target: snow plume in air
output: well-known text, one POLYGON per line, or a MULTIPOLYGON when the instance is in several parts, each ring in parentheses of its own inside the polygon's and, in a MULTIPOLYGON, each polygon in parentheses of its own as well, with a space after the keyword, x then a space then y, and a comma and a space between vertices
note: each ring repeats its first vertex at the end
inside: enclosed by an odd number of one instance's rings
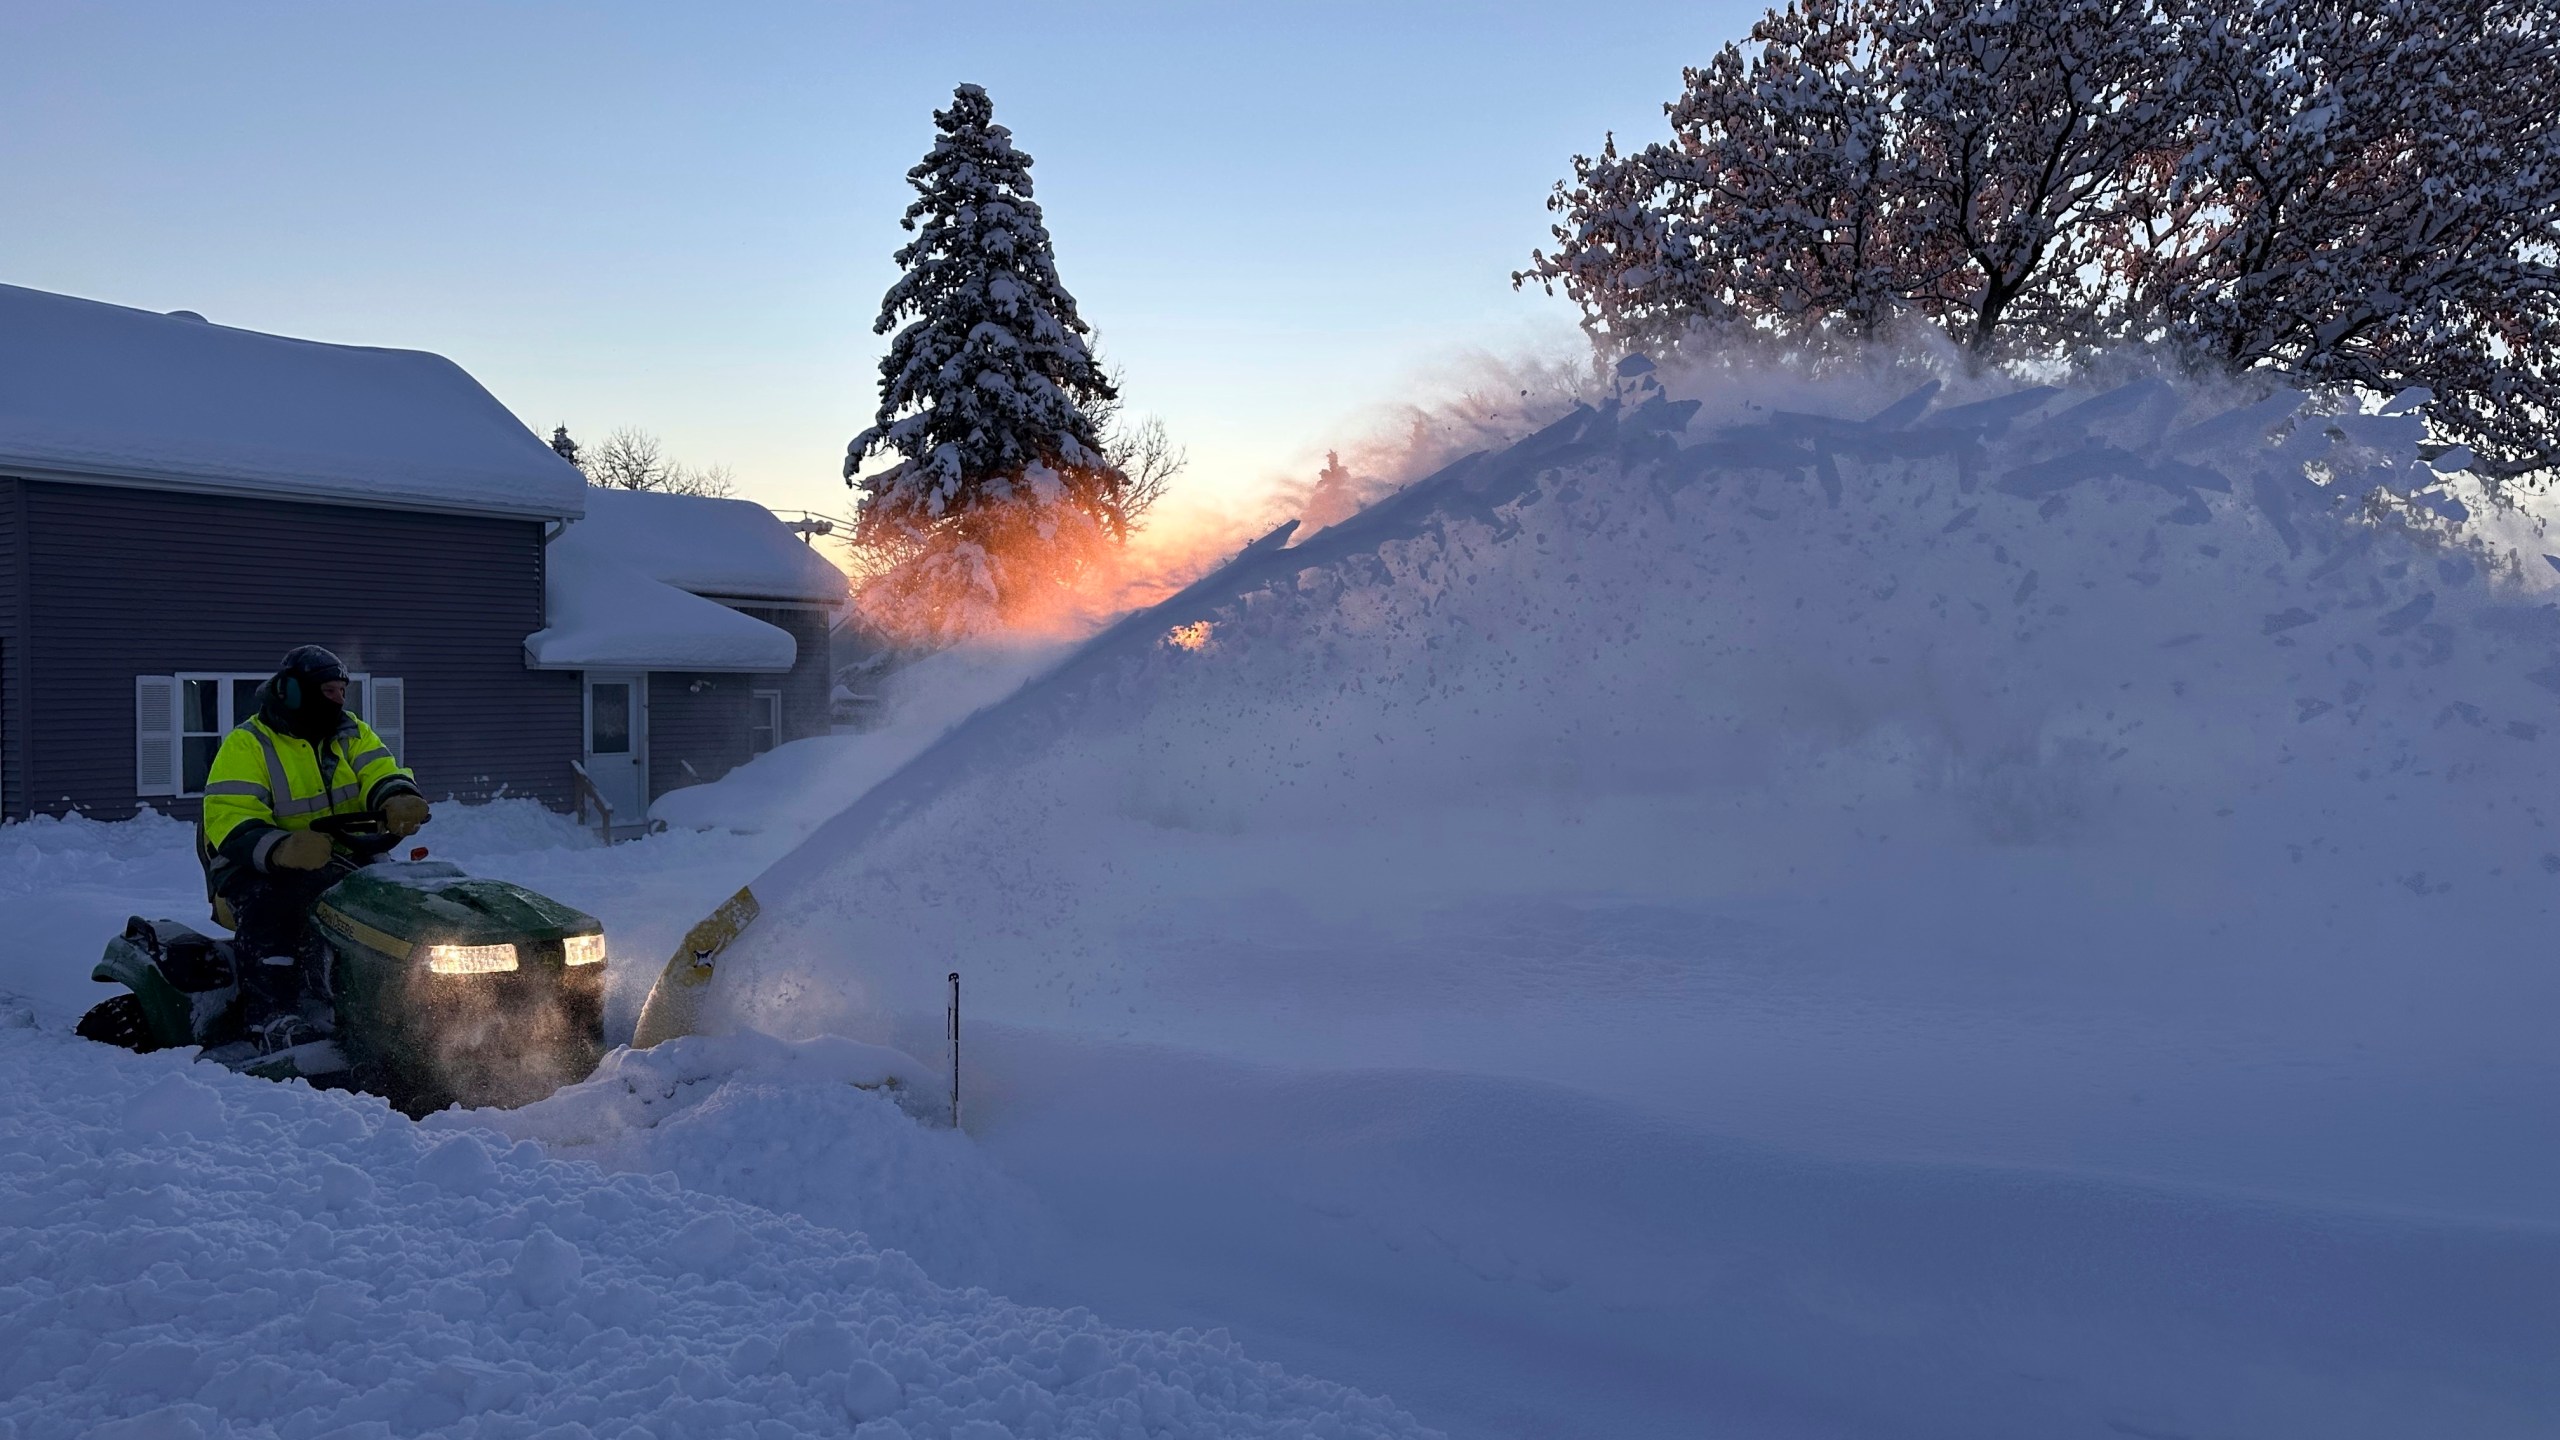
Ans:
POLYGON ((1587 361, 1552 358, 1504 359, 1477 353, 1416 382, 1420 396, 1358 417, 1313 476, 1238 486, 1193 479, 1130 521, 1125 541, 1078 535, 1073 521, 1031 505, 1006 522, 975 528, 968 543, 930 560, 931 584, 908 584, 923 552, 874 539, 848 556, 857 585, 856 609, 868 627, 906 647, 925 648, 965 641, 1002 647, 1080 641, 1113 621, 1176 594, 1278 524, 1295 520, 1301 540, 1464 454, 1507 445, 1572 408, 1594 385, 1587 361))
POLYGON ((1280 484, 1259 535, 1281 520, 1296 519, 1299 543, 1410 482, 1478 450, 1502 448, 1569 411, 1593 392, 1594 380, 1588 359, 1538 356, 1504 358, 1479 351, 1418 382, 1418 397, 1377 409, 1354 424, 1351 439, 1327 450, 1315 477, 1280 484))
POLYGON ((1124 547, 1062 589, 1062 602, 1027 633, 1034 638, 1084 637, 1111 620, 1168 598, 1226 563, 1239 549, 1283 523, 1296 521, 1295 544, 1465 454, 1507 446, 1570 410, 1591 392, 1595 383, 1588 360, 1544 356, 1504 357, 1480 352, 1467 355, 1417 379, 1414 397, 1355 417, 1314 474, 1230 489, 1196 485, 1192 495, 1220 494, 1216 501, 1179 496, 1146 516, 1124 547))
MULTIPOLYGON (((2550 698, 2560 653, 2540 555, 2490 545, 2461 476, 2435 469, 2408 414, 2320 414, 2301 397, 2144 379, 2094 392, 1909 372, 1884 363, 1813 383, 1773 368, 1610 378, 1615 394, 1510 447, 1460 462, 1290 549, 1255 548, 1176 605, 1130 618, 1019 695, 956 730, 758 882, 769 916, 727 996, 744 1018, 798 1032, 863 1018, 770 1010, 758 996, 802 965, 865 969, 863 991, 932 1010, 947 961, 1061 976, 1182 914, 1211 913, 1275 886, 1302 903, 1411 916, 1482 893, 1718 897, 1836 894, 1882 909, 1966 896, 2071 932, 2036 964, 2396 970, 2418 913, 2456 930, 2542 919, 2557 845, 2540 831, 2556 770, 2550 698), (2090 888, 2291 898, 2234 910, 2262 944, 2190 936, 2178 905, 2086 932, 2090 888), (2052 869, 2041 896, 2013 899, 2020 856, 2052 869), (1214 625, 1214 646, 1166 643, 1199 621, 1214 625)), ((1171 993, 1212 982, 1121 959, 1139 1030, 1165 1023, 1171 993)), ((2455 966, 2493 969, 2506 947, 2480 935, 2455 966)), ((1904 963, 1982 965, 2002 942, 1904 963)))
POLYGON ((943 568, 946 576, 984 560, 985 579, 955 582, 941 593, 975 597, 958 602, 924 598, 918 590, 895 583, 858 589, 854 608, 870 630, 904 648, 927 649, 950 645, 1002 650, 1079 640, 1132 611, 1157 603, 1214 568, 1251 536, 1250 521, 1232 512, 1167 504, 1121 542, 1062 545, 1030 531, 984 543, 980 559, 955 559, 943 568), (1011 578, 1001 604, 995 598, 998 573, 1011 578))

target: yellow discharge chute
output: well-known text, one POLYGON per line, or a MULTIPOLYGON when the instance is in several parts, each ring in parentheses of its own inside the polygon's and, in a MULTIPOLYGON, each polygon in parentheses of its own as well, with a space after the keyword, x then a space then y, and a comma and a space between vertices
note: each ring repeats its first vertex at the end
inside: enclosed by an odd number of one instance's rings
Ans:
POLYGON ((690 930, 654 984, 644 1004, 631 1043, 634 1049, 645 1048, 680 1035, 698 1032, 702 999, 715 971, 716 958, 760 915, 760 904, 749 888, 742 888, 690 930))

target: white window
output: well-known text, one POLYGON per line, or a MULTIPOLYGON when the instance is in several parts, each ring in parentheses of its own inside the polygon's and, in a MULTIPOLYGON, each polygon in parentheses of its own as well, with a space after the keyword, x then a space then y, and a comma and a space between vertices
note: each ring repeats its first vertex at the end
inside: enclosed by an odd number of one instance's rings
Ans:
MULTIPOLYGON (((200 796, 223 737, 255 713, 255 694, 270 672, 181 672, 175 676, 136 676, 137 795, 200 796)), ((346 704, 351 713, 365 719, 368 697, 385 712, 389 727, 375 726, 396 757, 405 736, 405 682, 387 677, 376 684, 369 674, 359 673, 351 675, 346 704)))
POLYGON ((782 692, 769 690, 752 691, 750 714, 750 754, 763 754, 773 749, 779 740, 782 692))
POLYGON ((348 699, 349 708, 372 727, 395 758, 407 765, 405 741, 405 680, 399 678, 358 676, 351 682, 348 699))
POLYGON ((263 674, 201 672, 176 675, 177 722, 176 793, 185 796, 200 795, 224 736, 237 724, 254 714, 254 693, 267 676, 263 674))

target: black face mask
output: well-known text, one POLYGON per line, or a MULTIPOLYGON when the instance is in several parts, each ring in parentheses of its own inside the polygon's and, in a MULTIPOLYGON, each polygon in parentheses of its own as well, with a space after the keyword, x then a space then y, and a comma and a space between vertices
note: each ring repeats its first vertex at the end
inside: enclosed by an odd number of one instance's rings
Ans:
POLYGON ((260 712, 272 727, 314 743, 334 735, 342 725, 346 712, 343 703, 328 699, 321 689, 322 682, 302 676, 281 676, 269 682, 260 712))

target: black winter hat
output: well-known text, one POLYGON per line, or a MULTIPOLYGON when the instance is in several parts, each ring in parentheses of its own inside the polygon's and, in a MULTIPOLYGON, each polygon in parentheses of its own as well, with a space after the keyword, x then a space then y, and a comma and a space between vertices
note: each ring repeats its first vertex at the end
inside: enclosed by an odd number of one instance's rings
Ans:
POLYGON ((288 652, 280 663, 275 679, 281 681, 289 677, 300 680, 315 686, 330 681, 347 681, 350 677, 346 667, 332 651, 317 645, 302 645, 288 652))
POLYGON ((267 704, 274 707, 272 718, 290 732, 314 741, 334 732, 344 716, 344 706, 327 701, 321 687, 331 681, 346 681, 351 677, 336 654, 318 645, 304 645, 289 651, 265 688, 267 704))

